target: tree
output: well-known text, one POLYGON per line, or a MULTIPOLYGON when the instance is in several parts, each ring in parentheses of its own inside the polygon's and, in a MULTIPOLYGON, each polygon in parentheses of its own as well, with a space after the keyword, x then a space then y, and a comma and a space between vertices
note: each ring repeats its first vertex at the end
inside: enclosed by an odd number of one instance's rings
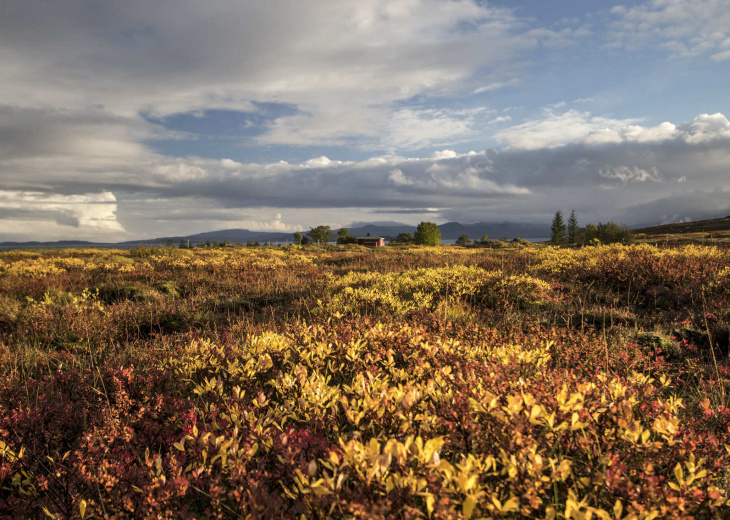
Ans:
POLYGON ((185 249, 187 248, 187 244, 185 240, 186 239, 181 238, 179 244, 179 248, 181 249, 185 249))
POLYGON ((617 224, 611 221, 604 223, 599 223, 597 226, 593 224, 589 224, 584 228, 577 229, 577 241, 583 244, 590 244, 594 239, 604 244, 619 242, 628 243, 634 241, 634 236, 632 232, 627 226, 617 224))
POLYGON ((298 232, 293 233, 294 242, 298 245, 300 245, 302 244, 303 236, 301 232, 297 231, 298 232))
POLYGON ((578 241, 583 245, 590 243, 594 239, 598 239, 598 230, 595 224, 589 223, 584 228, 580 228, 577 233, 578 237, 578 241))
POLYGON ((349 244, 356 244, 358 239, 350 234, 348 229, 344 228, 340 228, 338 232, 338 237, 336 243, 340 245, 349 244))
POLYGON ((438 227, 435 223, 422 221, 417 227, 414 237, 414 244, 421 245, 436 246, 440 245, 441 233, 438 227))
POLYGON ((629 243, 634 240, 633 232, 625 225, 619 225, 614 222, 610 221, 605 224, 599 223, 597 227, 597 238, 603 243, 611 243, 620 242, 629 243))
POLYGON ((468 235, 464 234, 460 236, 459 236, 457 240, 456 241, 456 245, 463 246, 468 246, 472 243, 468 235))
POLYGON ((400 232, 397 236, 394 241, 394 242, 402 244, 409 244, 413 242, 413 235, 410 233, 404 232, 400 232))
POLYGON ((571 210, 570 216, 568 220, 567 227, 567 236, 569 244, 576 244, 576 238, 578 227, 578 222, 575 210, 571 210))
POLYGON ((484 245, 489 243, 489 238, 487 234, 484 234, 481 239, 480 242, 480 243, 484 245))
POLYGON ((551 243, 554 245, 559 245, 565 242, 566 234, 566 228, 561 211, 557 211, 554 217, 551 228, 551 243))
POLYGON ((330 240, 332 233, 330 226, 321 225, 316 227, 310 229, 310 230, 307 234, 312 241, 319 245, 324 245, 330 240))

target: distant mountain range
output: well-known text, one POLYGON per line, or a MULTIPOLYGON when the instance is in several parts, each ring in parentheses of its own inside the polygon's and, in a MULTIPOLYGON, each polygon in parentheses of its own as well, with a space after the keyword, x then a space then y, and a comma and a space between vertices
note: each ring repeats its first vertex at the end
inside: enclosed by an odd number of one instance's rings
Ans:
MULTIPOLYGON (((534 224, 512 223, 514 222, 462 224, 455 221, 439 225, 443 240, 455 240, 460 236, 466 234, 472 239, 478 239, 486 234, 492 238, 513 237, 528 238, 539 238, 548 237, 550 232, 549 226, 534 224)), ((181 239, 188 240, 193 244, 209 241, 237 243, 244 243, 251 241, 280 243, 293 241, 293 232, 263 232, 240 229, 229 229, 184 236, 175 236, 158 238, 150 240, 134 241, 125 242, 124 244, 155 243, 165 243, 171 239, 176 245, 181 239)), ((368 235, 384 237, 386 240, 393 239, 400 233, 415 233, 416 226, 405 224, 394 223, 389 225, 373 224, 367 224, 356 227, 347 228, 352 236, 364 236, 368 235)), ((333 233, 333 239, 337 236, 333 233)))
MULTIPOLYGON (((62 248, 82 247, 129 248, 142 244, 147 245, 163 245, 171 241, 176 245, 182 240, 194 245, 208 241, 215 242, 245 243, 252 240, 261 243, 293 243, 293 232, 276 232, 254 231, 242 229, 228 229, 189 235, 168 236, 151 239, 134 240, 117 243, 99 243, 69 240, 49 242, 0 242, 0 249, 57 247, 62 248)), ((512 222, 464 224, 456 222, 449 222, 439 226, 444 241, 454 240, 463 235, 468 235, 470 239, 479 239, 486 235, 493 239, 518 237, 528 239, 545 238, 549 236, 549 226, 537 224, 516 223, 512 222)), ((387 240, 392 240, 400 233, 415 233, 416 226, 397 223, 387 224, 365 224, 348 229, 353 236, 364 236, 368 234, 383 237, 387 240)))
MULTIPOLYGON (((0 242, 0 249, 33 248, 53 247, 58 248, 90 247, 113 248, 130 248, 140 245, 165 245, 170 241, 177 246, 181 239, 194 245, 208 241, 213 242, 245 243, 249 241, 263 243, 284 244, 293 242, 293 233, 283 232, 252 231, 243 229, 229 229, 182 236, 172 236, 115 243, 99 243, 84 241, 67 240, 50 242, 0 242)), ((485 235, 493 239, 509 238, 546 239, 551 235, 549 225, 507 222, 463 224, 454 221, 439 225, 443 241, 452 241, 463 235, 467 235, 472 240, 481 238, 485 235)), ((677 234, 697 232, 730 231, 730 216, 726 217, 692 222, 670 224, 633 229, 637 233, 644 233, 648 235, 667 234, 677 234)), ((364 236, 368 234, 392 240, 400 233, 415 233, 415 226, 394 222, 365 224, 349 228, 350 234, 356 236, 364 236)), ((333 232, 333 239, 337 236, 333 232)))

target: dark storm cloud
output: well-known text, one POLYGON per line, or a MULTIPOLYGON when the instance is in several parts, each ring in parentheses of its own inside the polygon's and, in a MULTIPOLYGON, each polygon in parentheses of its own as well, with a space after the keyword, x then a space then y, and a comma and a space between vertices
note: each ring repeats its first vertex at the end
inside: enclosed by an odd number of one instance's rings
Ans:
MULTIPOLYGON (((159 138, 169 139, 179 137, 180 133, 167 131, 161 126, 148 123, 139 119, 119 116, 97 109, 75 110, 67 110, 50 107, 21 107, 13 105, 0 105, 0 161, 32 158, 74 156, 78 158, 100 156, 124 158, 145 152, 145 148, 137 142, 144 140, 159 138)), ((78 165, 83 168, 84 162, 78 165)))

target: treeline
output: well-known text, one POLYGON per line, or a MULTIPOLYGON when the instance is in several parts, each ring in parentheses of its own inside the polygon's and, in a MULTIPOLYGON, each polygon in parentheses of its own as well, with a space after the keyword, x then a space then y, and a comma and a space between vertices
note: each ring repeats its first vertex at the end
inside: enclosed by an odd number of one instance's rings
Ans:
POLYGON ((564 222, 563 216, 561 211, 557 211, 552 221, 550 242, 554 245, 588 245, 600 243, 628 243, 633 242, 634 236, 631 230, 625 225, 620 225, 612 221, 606 223, 588 224, 584 227, 579 227, 577 216, 575 210, 571 210, 567 223, 564 222))
MULTIPOLYGON (((415 233, 399 233, 395 240, 389 241, 392 243, 425 245, 432 246, 440 245, 441 237, 441 233, 438 225, 432 222, 421 222, 417 227, 415 233)), ((321 245, 327 244, 331 240, 334 233, 330 227, 322 225, 312 228, 305 234, 296 231, 293 235, 295 244, 300 245, 314 244, 321 245)), ((336 242, 338 245, 357 244, 357 237, 350 235, 349 229, 341 228, 337 232, 337 237, 336 242)))
MULTIPOLYGON (((612 221, 606 223, 590 224, 580 228, 575 210, 572 210, 566 223, 560 210, 556 212, 551 225, 550 243, 554 245, 591 245, 599 243, 633 243, 634 235, 626 225, 620 225, 612 221)), ((441 244, 441 231, 436 223, 423 221, 417 227, 414 233, 399 233, 394 240, 390 240, 390 244, 407 244, 437 246, 441 244)), ((299 245, 315 244, 320 246, 325 245, 331 241, 335 232, 327 225, 313 227, 306 233, 296 231, 293 235, 294 244, 299 245)), ((480 239, 473 240, 467 235, 461 235, 454 243, 459 246, 493 246, 495 242, 485 235, 480 239)), ((340 228, 336 233, 336 245, 357 244, 357 237, 350 234, 348 228, 340 228)), ((206 241, 193 246, 200 248, 231 247, 235 245, 227 241, 219 242, 206 241)), ((193 247, 189 240, 181 239, 178 248, 189 249, 193 247)), ((257 241, 248 241, 244 246, 255 247, 262 245, 257 241)), ((174 247, 172 240, 168 240, 167 247, 174 247)), ((513 242, 527 242, 521 239, 514 239, 513 242)), ((245 244, 234 244, 240 247, 245 244)))
MULTIPOLYGON (((179 249, 210 248, 248 247, 259 247, 262 245, 270 245, 272 242, 266 242, 262 244, 258 241, 249 240, 244 244, 240 242, 235 243, 235 244, 227 240, 221 241, 212 241, 208 240, 194 244, 188 239, 180 239, 178 246, 179 249)), ((168 240, 166 246, 168 248, 175 248, 175 244, 172 240, 168 240)), ((141 243, 139 247, 144 247, 141 243)))

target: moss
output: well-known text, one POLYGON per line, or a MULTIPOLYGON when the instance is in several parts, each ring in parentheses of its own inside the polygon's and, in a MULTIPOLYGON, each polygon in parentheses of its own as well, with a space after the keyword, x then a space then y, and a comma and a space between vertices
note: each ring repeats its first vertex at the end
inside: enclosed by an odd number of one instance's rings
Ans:
POLYGON ((180 298, 181 294, 180 289, 178 285, 171 281, 166 281, 168 282, 159 283, 154 286, 155 289, 161 293, 174 298, 180 298))
POLYGON ((678 342, 664 333, 655 331, 653 332, 642 332, 637 335, 636 340, 639 345, 650 349, 655 355, 662 355, 668 360, 684 359, 684 353, 678 342))
POLYGON ((19 301, 12 297, 0 294, 0 325, 8 325, 14 322, 18 316, 21 310, 21 305, 19 301))
POLYGON ((110 287, 102 287, 99 291, 99 295, 102 300, 107 303, 112 303, 120 301, 129 300, 137 302, 154 302, 159 301, 163 298, 163 294, 154 287, 147 286, 141 283, 136 283, 127 285, 110 287))
POLYGON ((111 263, 122 265, 131 265, 135 263, 134 259, 130 257, 116 254, 109 257, 108 260, 111 263))

